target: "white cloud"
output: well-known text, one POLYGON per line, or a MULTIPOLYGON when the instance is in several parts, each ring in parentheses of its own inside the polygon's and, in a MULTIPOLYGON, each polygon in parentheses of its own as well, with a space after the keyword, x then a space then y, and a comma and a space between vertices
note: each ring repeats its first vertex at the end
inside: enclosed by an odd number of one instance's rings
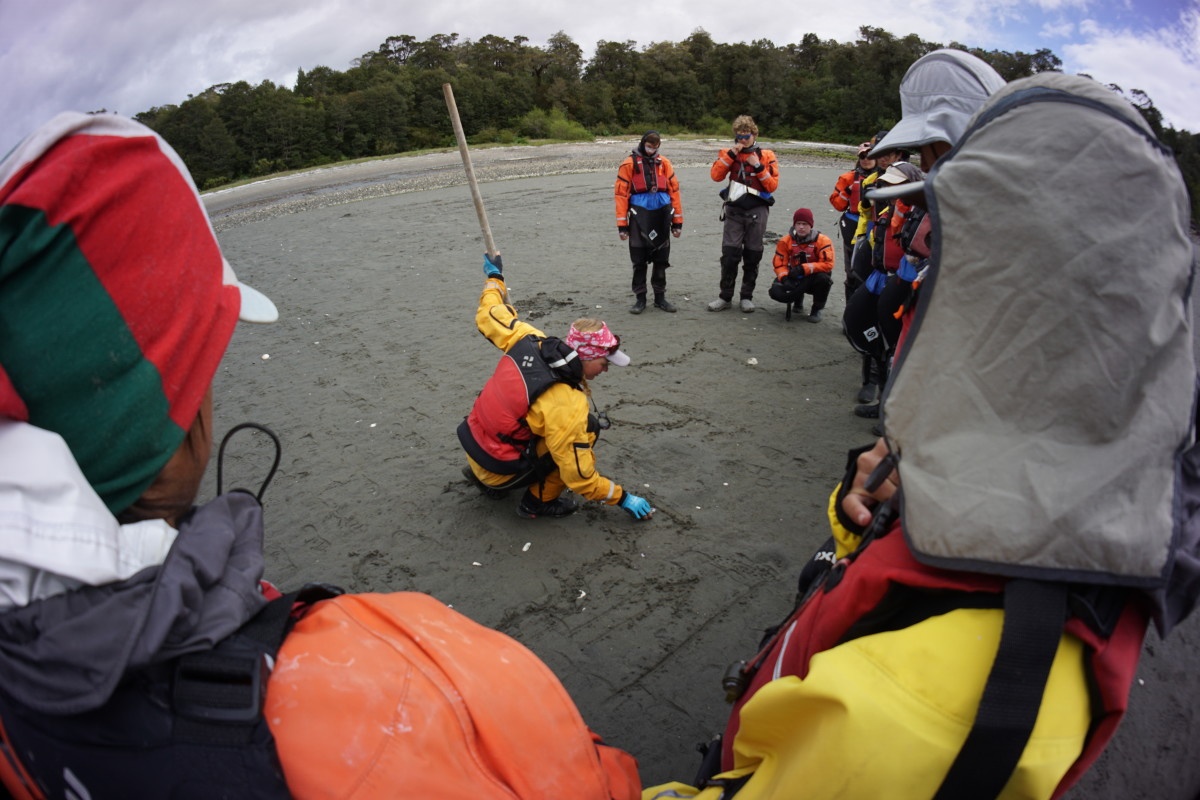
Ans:
POLYGON ((1063 20, 1055 23, 1048 23, 1043 25, 1039 33, 1040 38, 1058 41, 1069 38, 1074 34, 1076 26, 1073 22, 1063 20))
POLYGON ((702 27, 719 43, 769 39, 778 45, 798 42, 808 33, 841 42, 854 42, 862 25, 881 27, 899 37, 912 33, 932 42, 959 42, 988 49, 1035 51, 1046 46, 1062 58, 1068 72, 1086 72, 1103 81, 1145 90, 1171 123, 1198 132, 1197 90, 1200 0, 1187 0, 1181 23, 1145 34, 1132 33, 1104 15, 1123 13, 1117 0, 900 0, 884 22, 835 3, 811 4, 801 14, 789 0, 761 0, 746 13, 731 13, 728 4, 710 0, 658 0, 647 25, 631 25, 632 17, 596 3, 548 5, 542 0, 460 0, 454 3, 399 4, 386 0, 208 0, 202 12, 184 0, 0 0, 0 74, 5 76, 5 113, 0 116, 0 153, 57 111, 106 109, 131 115, 159 105, 176 104, 214 84, 244 80, 292 86, 297 70, 322 65, 345 71, 354 59, 377 48, 390 35, 409 34, 422 41, 439 32, 476 40, 488 33, 510 39, 521 34, 537 46, 562 29, 590 56, 598 40, 635 41, 641 48, 655 41, 681 41, 702 27))
POLYGON ((1087 39, 1084 43, 1066 45, 1062 55, 1065 70, 1092 75, 1099 82, 1117 84, 1127 95, 1134 90, 1144 91, 1171 126, 1200 134, 1200 49, 1200 7, 1182 11, 1177 25, 1139 34, 1126 30, 1108 30, 1098 23, 1080 25, 1087 39))

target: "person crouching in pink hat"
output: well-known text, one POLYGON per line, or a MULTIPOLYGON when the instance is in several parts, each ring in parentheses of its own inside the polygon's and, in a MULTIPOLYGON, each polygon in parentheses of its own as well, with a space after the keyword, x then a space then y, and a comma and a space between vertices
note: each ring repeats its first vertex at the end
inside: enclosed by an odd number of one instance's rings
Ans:
POLYGON ((489 497, 498 498, 517 488, 526 488, 516 512, 526 518, 567 516, 577 510, 579 504, 562 493, 567 489, 587 499, 622 507, 637 519, 647 519, 653 512, 649 502, 600 474, 596 468, 593 448, 600 431, 609 425, 604 413, 590 413, 590 381, 607 371, 609 365, 628 366, 631 358, 620 349, 620 340, 601 319, 582 318, 573 322, 565 338, 551 337, 519 318, 516 309, 508 303, 500 255, 484 255, 485 282, 476 313, 477 329, 504 353, 494 372, 477 397, 471 411, 458 428, 458 436, 468 458, 462 474, 489 497))

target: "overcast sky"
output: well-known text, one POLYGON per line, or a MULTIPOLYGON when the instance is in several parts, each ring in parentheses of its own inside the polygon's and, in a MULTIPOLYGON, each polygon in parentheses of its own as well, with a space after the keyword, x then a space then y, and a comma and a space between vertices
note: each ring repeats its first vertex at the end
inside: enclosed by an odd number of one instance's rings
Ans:
POLYGON ((681 41, 701 27, 719 42, 733 43, 767 39, 778 45, 799 42, 806 32, 841 42, 855 41, 859 27, 867 23, 900 36, 913 33, 928 41, 1028 53, 1047 47, 1062 59, 1064 72, 1088 74, 1102 82, 1145 91, 1170 125, 1200 134, 1200 0, 894 0, 888 3, 680 0, 622 4, 536 0, 457 0, 417 3, 407 0, 187 0, 0 0, 1 155, 32 129, 61 110, 109 110, 131 116, 159 105, 177 104, 215 84, 243 80, 256 84, 265 79, 292 88, 298 70, 323 65, 342 72, 360 55, 375 50, 388 36, 407 34, 422 40, 440 32, 474 40, 490 34, 510 39, 520 34, 539 47, 558 30, 566 33, 590 56, 597 41, 634 41, 640 48, 654 41, 681 41), (890 17, 879 19, 872 15, 886 9, 890 17))

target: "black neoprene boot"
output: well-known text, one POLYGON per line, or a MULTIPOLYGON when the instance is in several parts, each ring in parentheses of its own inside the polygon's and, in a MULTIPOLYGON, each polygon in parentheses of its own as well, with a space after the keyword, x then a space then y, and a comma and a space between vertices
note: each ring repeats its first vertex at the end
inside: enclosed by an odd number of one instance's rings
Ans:
POLYGON ((518 506, 517 511, 519 516, 530 519, 541 517, 563 517, 574 513, 579 506, 576 502, 564 496, 559 497, 549 502, 544 502, 535 496, 531 491, 527 490, 518 506))

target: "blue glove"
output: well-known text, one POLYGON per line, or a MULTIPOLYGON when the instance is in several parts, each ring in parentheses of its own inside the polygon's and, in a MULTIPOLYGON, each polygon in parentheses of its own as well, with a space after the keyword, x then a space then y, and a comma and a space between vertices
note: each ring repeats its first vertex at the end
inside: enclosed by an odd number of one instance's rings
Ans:
POLYGON ((485 253, 484 258, 483 270, 486 277, 490 278, 497 277, 503 279, 502 268, 503 266, 501 257, 498 253, 494 258, 485 253))
POLYGON ((644 519, 650 516, 653 510, 648 501, 644 498, 625 492, 623 498, 618 504, 630 513, 635 519, 644 519))

